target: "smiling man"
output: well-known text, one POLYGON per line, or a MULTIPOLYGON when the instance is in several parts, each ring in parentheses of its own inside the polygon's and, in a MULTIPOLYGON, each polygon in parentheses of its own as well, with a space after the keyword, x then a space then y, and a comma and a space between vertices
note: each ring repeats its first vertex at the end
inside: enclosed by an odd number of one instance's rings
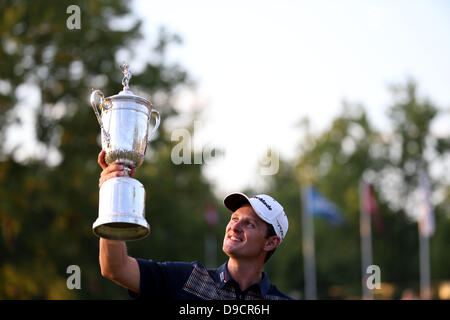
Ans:
MULTIPOLYGON (((283 208, 278 202, 268 195, 261 195, 249 197, 241 193, 233 193, 224 198, 224 204, 231 212, 230 220, 226 228, 223 244, 223 250, 229 257, 228 261, 216 269, 208 269, 198 262, 191 263, 181 262, 157 262, 150 260, 128 257, 125 242, 109 240, 100 238, 100 263, 102 275, 128 289, 131 297, 138 298, 147 298, 159 300, 251 300, 257 299, 276 300, 292 299, 279 291, 270 282, 268 276, 263 270, 263 266, 283 240, 288 229, 288 220, 283 208)), ((123 175, 123 166, 116 164, 106 165, 103 151, 99 153, 98 162, 103 169, 99 185, 111 178, 123 175)))

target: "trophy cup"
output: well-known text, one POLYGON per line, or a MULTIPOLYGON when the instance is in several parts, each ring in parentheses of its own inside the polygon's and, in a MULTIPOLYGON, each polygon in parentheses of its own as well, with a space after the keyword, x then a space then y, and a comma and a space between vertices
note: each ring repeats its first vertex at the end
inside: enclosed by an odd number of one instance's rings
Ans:
POLYGON ((98 218, 93 225, 93 232, 98 236, 106 239, 127 241, 143 239, 150 233, 150 227, 145 218, 145 189, 139 181, 128 176, 132 168, 137 168, 143 163, 147 145, 155 134, 160 124, 160 114, 152 108, 151 102, 132 93, 129 89, 129 82, 131 75, 127 64, 122 64, 121 68, 124 75, 122 82, 123 90, 116 95, 105 98, 101 90, 94 90, 90 97, 90 102, 99 123, 101 130, 102 149, 106 152, 105 159, 106 163, 110 164, 115 162, 123 164, 125 168, 125 176, 112 178, 103 183, 99 192, 99 211, 98 218), (156 122, 150 134, 149 133, 151 114, 155 117, 156 122))

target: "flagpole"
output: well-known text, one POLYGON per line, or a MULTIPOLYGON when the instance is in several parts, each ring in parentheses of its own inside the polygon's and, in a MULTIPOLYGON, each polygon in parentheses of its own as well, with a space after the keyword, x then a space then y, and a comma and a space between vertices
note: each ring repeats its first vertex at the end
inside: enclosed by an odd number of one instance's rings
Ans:
POLYGON ((373 300, 373 293, 371 289, 367 286, 367 282, 368 276, 367 269, 372 263, 372 251, 371 220, 370 213, 366 210, 365 205, 365 195, 366 197, 365 188, 365 183, 361 178, 359 185, 360 211, 360 225, 361 247, 361 258, 362 284, 362 298, 365 300, 373 300))
POLYGON ((305 293, 305 299, 310 300, 317 300, 316 280, 315 259, 314 229, 314 224, 312 215, 308 212, 306 200, 307 202, 306 188, 302 186, 301 190, 302 208, 302 239, 303 237, 302 245, 303 249, 304 269, 305 293))
POLYGON ((206 267, 211 268, 216 267, 217 259, 217 236, 215 232, 215 229, 218 223, 218 218, 219 220, 218 214, 214 205, 210 204, 206 207, 205 214, 205 221, 208 227, 204 237, 204 243, 205 261, 206 267))
POLYGON ((217 266, 216 263, 217 244, 216 243, 217 241, 215 233, 212 231, 207 231, 204 238, 205 263, 206 267, 208 268, 212 268, 217 266))
POLYGON ((420 296, 422 300, 427 300, 431 299, 430 273, 429 240, 429 236, 423 235, 419 230, 419 239, 420 261, 420 296))
POLYGON ((419 184, 421 191, 421 204, 419 208, 418 226, 419 240, 420 273, 420 297, 424 300, 428 300, 432 298, 430 275, 430 264, 429 243, 429 239, 434 232, 435 228, 434 215, 430 199, 431 197, 431 189, 429 179, 426 171, 422 168, 419 172, 419 184))

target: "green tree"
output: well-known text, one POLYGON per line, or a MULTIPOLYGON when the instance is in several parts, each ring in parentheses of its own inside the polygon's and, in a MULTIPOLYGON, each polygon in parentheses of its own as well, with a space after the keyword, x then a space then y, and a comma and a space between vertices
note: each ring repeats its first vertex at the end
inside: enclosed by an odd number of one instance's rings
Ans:
MULTIPOLYGON (((397 223, 394 232, 386 233, 387 242, 402 246, 385 257, 384 263, 392 273, 387 273, 386 280, 398 283, 402 289, 411 288, 418 290, 419 273, 418 240, 418 232, 416 218, 417 213, 416 209, 419 205, 421 200, 418 196, 419 185, 419 171, 424 170, 430 177, 432 191, 443 193, 441 200, 433 203, 436 223, 436 232, 430 240, 431 260, 431 274, 433 285, 437 286, 440 279, 446 279, 450 276, 448 260, 445 251, 450 224, 445 204, 448 200, 448 174, 445 170, 445 163, 450 150, 448 137, 438 137, 431 132, 432 122, 440 116, 443 110, 437 107, 427 98, 419 97, 416 82, 410 79, 405 84, 395 85, 391 87, 393 102, 389 109, 388 115, 392 125, 392 134, 385 139, 379 148, 380 152, 381 166, 373 168, 375 173, 375 183, 383 201, 397 216, 402 215, 405 223, 397 223), (439 175, 431 175, 432 168, 439 175), (394 263, 396 259, 403 263, 394 263)), ((385 249, 388 244, 383 247, 378 246, 378 250, 388 253, 385 249)))
MULTIPOLYGON (((438 109, 425 99, 418 99, 415 82, 409 81, 404 85, 394 86, 393 95, 394 104, 388 110, 393 125, 392 133, 380 132, 370 123, 363 106, 344 103, 342 112, 323 133, 315 134, 310 132, 308 121, 303 121, 304 137, 298 151, 298 159, 296 163, 281 162, 279 173, 269 178, 267 192, 273 194, 282 201, 292 224, 292 228, 285 240, 286 244, 281 255, 277 252, 266 267, 272 271, 272 277, 287 291, 303 290, 303 260, 301 244, 301 210, 300 187, 306 183, 312 184, 337 205, 348 221, 345 227, 333 227, 321 219, 314 219, 315 231, 316 266, 318 298, 361 298, 361 263, 359 221, 359 202, 358 185, 362 177, 373 183, 380 212, 383 220, 384 230, 378 233, 372 225, 373 263, 380 266, 382 273, 382 282, 392 284, 395 291, 391 297, 398 298, 404 288, 418 289, 419 280, 418 239, 417 223, 411 218, 408 203, 418 186, 417 171, 420 166, 442 165, 448 155, 448 140, 433 135, 430 131, 431 122, 439 115, 438 109)), ((432 278, 435 284, 440 280, 449 278, 449 266, 444 249, 448 243, 449 222, 445 204, 449 201, 448 180, 432 180, 433 190, 441 190, 443 201, 435 206, 437 230, 431 241, 432 278)), ((390 295, 386 293, 379 298, 390 295)))
POLYGON ((100 169, 96 162, 100 150, 99 137, 100 130, 88 100, 92 88, 101 89, 107 97, 121 91, 120 53, 128 53, 134 62, 137 51, 149 50, 149 55, 133 73, 130 85, 134 92, 146 96, 159 97, 157 108, 163 116, 158 136, 148 147, 146 160, 135 176, 144 184, 147 193, 146 214, 152 229, 149 237, 139 242, 129 242, 130 255, 160 259, 198 259, 203 253, 202 237, 197 237, 204 231, 203 214, 206 203, 214 200, 209 185, 202 176, 200 166, 175 166, 169 158, 172 144, 166 124, 168 118, 178 116, 171 102, 175 90, 180 86, 190 84, 187 74, 178 64, 168 64, 164 58, 170 45, 181 41, 178 37, 163 29, 155 36, 154 48, 146 48, 142 43, 141 22, 132 15, 129 2, 121 0, 107 1, 17 1, 2 1, 0 8, 0 28, 1 34, 0 61, 0 137, 2 141, 17 141, 13 149, 5 144, 0 145, 0 298, 41 298, 46 299, 87 298, 127 298, 126 290, 101 277, 98 262, 98 240, 90 231, 98 210, 98 180, 100 169), (66 286, 66 268, 73 264, 80 266, 82 274, 82 290, 68 290, 66 286), (69 16, 65 10, 72 4, 78 5, 81 13, 81 28, 69 30, 66 23, 69 16), (24 138, 29 130, 32 134, 32 142, 27 144, 24 138), (127 27, 118 28, 122 19, 131 22, 127 27), (34 126, 21 125, 30 118, 34 126))
POLYGON ((367 167, 373 166, 369 151, 370 146, 380 138, 371 124, 362 106, 345 103, 342 114, 334 120, 330 128, 318 136, 311 134, 308 130, 296 168, 298 180, 303 184, 308 183, 314 185, 327 197, 337 205, 347 221, 346 225, 342 227, 333 227, 322 219, 314 219, 315 231, 316 266, 318 296, 338 298, 359 296, 361 273, 360 262, 359 227, 359 206, 358 183, 367 167))

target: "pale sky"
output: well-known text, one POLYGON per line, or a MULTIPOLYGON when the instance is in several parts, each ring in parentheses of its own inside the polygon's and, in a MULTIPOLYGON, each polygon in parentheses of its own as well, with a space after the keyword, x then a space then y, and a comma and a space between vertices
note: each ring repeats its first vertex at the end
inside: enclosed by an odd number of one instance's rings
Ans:
MULTIPOLYGON (((144 21, 143 29, 146 35, 155 36, 160 25, 181 36, 183 44, 171 50, 168 59, 184 66, 197 84, 195 92, 180 93, 177 106, 181 111, 204 107, 199 118, 201 129, 194 138, 200 145, 217 146, 225 151, 225 155, 208 166, 205 173, 214 183, 218 195, 252 186, 257 187, 260 176, 258 163, 270 147, 275 148, 283 157, 292 158, 302 137, 295 126, 302 117, 309 117, 314 131, 325 129, 342 109, 342 100, 365 105, 373 123, 380 129, 389 130, 386 112, 391 100, 388 84, 404 83, 409 76, 419 83, 419 94, 426 95, 438 106, 450 110, 450 1, 296 1, 292 0, 258 1, 165 0, 161 1, 136 0, 135 4, 136 12, 144 21)), ((439 134, 449 134, 449 113, 436 122, 433 128, 439 134)))

